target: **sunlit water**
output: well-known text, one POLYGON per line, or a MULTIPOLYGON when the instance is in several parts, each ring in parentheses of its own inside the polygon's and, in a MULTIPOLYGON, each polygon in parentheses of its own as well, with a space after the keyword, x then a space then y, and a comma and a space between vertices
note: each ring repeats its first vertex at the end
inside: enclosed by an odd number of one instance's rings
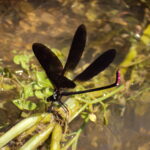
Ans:
MULTIPOLYGON (((88 34, 88 40, 84 57, 87 62, 91 59, 91 55, 95 58, 100 53, 110 48, 116 48, 118 53, 114 63, 116 67, 122 62, 129 49, 132 44, 134 38, 138 38, 143 31, 143 21, 147 22, 147 19, 143 17, 146 16, 146 11, 149 11, 145 3, 141 3, 133 2, 133 4, 122 1, 94 1, 82 2, 56 1, 18 1, 7 1, 1 2, 0 11, 0 19, 1 23, 0 28, 0 57, 3 61, 2 67, 6 65, 12 69, 17 67, 19 66, 14 66, 12 62, 13 56, 12 50, 16 50, 19 54, 29 50, 32 54, 31 48, 33 42, 38 42, 49 45, 51 47, 61 49, 65 55, 66 55, 73 35, 77 26, 83 23, 87 26, 88 34)), ((142 95, 137 96, 134 100, 129 100, 129 97, 136 92, 142 88, 140 87, 146 88, 149 84, 142 83, 142 77, 148 80, 149 74, 145 77, 146 70, 143 70, 143 77, 141 72, 139 78, 141 82, 132 89, 127 91, 121 91, 127 93, 116 102, 116 104, 109 105, 110 109, 109 122, 107 126, 103 124, 102 118, 99 117, 102 114, 98 113, 98 119, 96 123, 89 123, 81 136, 79 142, 78 149, 83 150, 150 150, 150 107, 149 92, 145 91, 142 95)), ((20 117, 20 111, 9 101, 16 96, 13 91, 7 92, 0 91, 1 95, 0 102, 3 104, 0 110, 0 124, 14 123, 20 117)), ((71 129, 74 130, 74 127, 78 126, 78 122, 76 119, 71 125, 71 129)), ((110 79, 113 73, 107 75, 110 79)), ((126 84, 125 80, 122 84, 126 84)))

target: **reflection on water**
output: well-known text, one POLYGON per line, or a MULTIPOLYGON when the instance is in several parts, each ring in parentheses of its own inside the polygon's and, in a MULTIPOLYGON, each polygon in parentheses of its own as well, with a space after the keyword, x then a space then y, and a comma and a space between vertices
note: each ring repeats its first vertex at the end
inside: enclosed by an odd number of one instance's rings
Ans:
MULTIPOLYGON (((149 97, 150 95, 147 89, 149 85, 149 72, 148 74, 149 64, 147 58, 149 51, 148 42, 150 45, 149 38, 147 44, 136 45, 148 24, 150 11, 150 7, 149 3, 139 1, 129 2, 113 0, 113 1, 96 0, 92 1, 70 1, 66 0, 48 1, 30 1, 16 0, 12 1, 6 0, 0 2, 0 19, 1 23, 0 28, 0 59, 4 60, 1 64, 2 68, 6 66, 11 68, 11 70, 15 69, 18 70, 18 66, 14 66, 12 60, 14 55, 12 51, 15 50, 20 54, 26 51, 30 52, 31 50, 32 43, 37 42, 46 44, 53 48, 63 49, 65 56, 67 52, 66 49, 70 44, 72 35, 79 24, 84 23, 87 27, 89 37, 85 57, 87 61, 92 57, 96 57, 101 52, 110 48, 117 48, 118 54, 115 63, 117 67, 120 63, 121 64, 126 55, 133 45, 138 48, 136 50, 135 62, 130 62, 130 64, 125 64, 126 68, 123 84, 126 84, 126 89, 116 97, 116 102, 112 105, 109 101, 109 124, 105 127, 102 120, 99 116, 102 114, 97 114, 99 118, 97 122, 88 124, 88 126, 84 131, 79 142, 79 150, 126 150, 149 150, 150 144, 150 115, 149 111, 150 105, 149 97)), ((10 100, 15 97, 14 92, 10 91, 5 92, 1 90, 1 95, 5 95, 0 98, 0 113, 2 117, 0 119, 0 125, 14 123, 18 118, 20 111, 10 103, 10 100)), ((105 75, 110 78, 111 74, 105 75)), ((74 126, 76 126, 76 122, 74 122, 74 126)))
POLYGON ((126 109, 124 115, 120 117, 119 110, 118 112, 119 107, 115 105, 111 107, 111 116, 109 120, 109 124, 108 126, 104 126, 103 127, 102 122, 96 123, 98 124, 91 123, 88 127, 84 132, 81 137, 79 149, 86 150, 91 150, 92 148, 95 150, 124 150, 128 149, 133 150, 141 149, 144 150, 148 150, 150 145, 150 134, 149 129, 150 123, 149 121, 150 117, 149 112, 150 114, 150 104, 148 103, 143 103, 139 102, 139 104, 138 104, 134 102, 129 103, 131 104, 126 105, 126 109), (143 114, 139 114, 139 109, 143 109, 144 113, 143 114))

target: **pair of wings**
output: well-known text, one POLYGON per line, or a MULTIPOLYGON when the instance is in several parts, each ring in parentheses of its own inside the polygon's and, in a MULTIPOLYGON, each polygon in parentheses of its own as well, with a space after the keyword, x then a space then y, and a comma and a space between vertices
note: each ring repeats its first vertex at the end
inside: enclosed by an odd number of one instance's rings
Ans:
POLYGON ((60 88, 73 88, 76 86, 75 83, 73 81, 80 81, 85 81, 90 79, 105 69, 113 60, 116 54, 116 51, 113 49, 111 49, 107 51, 100 56, 92 63, 81 73, 74 78, 74 80, 72 81, 64 76, 65 72, 68 71, 74 70, 78 63, 83 53, 86 42, 86 29, 84 25, 82 23, 77 29, 74 36, 69 53, 64 69, 62 65, 62 64, 56 55, 48 48, 42 44, 40 43, 34 43, 32 47, 34 53, 36 57, 45 71, 48 77, 52 82, 55 88, 59 89, 60 88))

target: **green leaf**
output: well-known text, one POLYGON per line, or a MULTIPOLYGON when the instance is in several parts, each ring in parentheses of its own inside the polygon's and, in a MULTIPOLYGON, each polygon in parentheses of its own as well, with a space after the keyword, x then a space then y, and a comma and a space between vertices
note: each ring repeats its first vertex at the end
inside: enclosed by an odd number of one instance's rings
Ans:
POLYGON ((44 95, 41 91, 42 90, 36 90, 35 93, 35 95, 37 98, 44 99, 45 96, 44 95))
POLYGON ((29 97, 33 96, 34 95, 33 91, 32 84, 28 84, 30 85, 25 85, 23 88, 23 98, 26 99, 29 97))
POLYGON ((33 87, 34 90, 39 90, 43 88, 37 84, 34 84, 33 87))
POLYGON ((51 87, 52 88, 53 87, 51 82, 50 81, 47 77, 45 73, 46 72, 36 72, 36 76, 37 80, 39 86, 44 87, 51 87))
POLYGON ((57 56, 60 58, 62 58, 62 53, 59 49, 53 48, 51 48, 52 52, 57 56))
POLYGON ((5 91, 11 90, 17 87, 15 85, 11 85, 6 83, 2 83, 0 86, 1 89, 5 91))
POLYGON ((145 45, 149 45, 150 43, 150 25, 148 25, 146 29, 145 29, 143 34, 141 38, 142 41, 145 45))
POLYGON ((26 55, 18 55, 14 56, 13 60, 15 64, 21 65, 22 68, 28 71, 29 69, 29 65, 30 57, 32 56, 26 55))
POLYGON ((96 122, 97 118, 95 114, 94 113, 90 113, 89 115, 89 119, 93 122, 96 122))
POLYGON ((53 90, 50 90, 50 88, 45 88, 43 92, 43 93, 45 96, 46 97, 51 96, 53 94, 53 90))
POLYGON ((13 100, 13 103, 21 110, 32 110, 36 109, 37 105, 34 103, 33 102, 20 99, 15 99, 17 100, 13 100))

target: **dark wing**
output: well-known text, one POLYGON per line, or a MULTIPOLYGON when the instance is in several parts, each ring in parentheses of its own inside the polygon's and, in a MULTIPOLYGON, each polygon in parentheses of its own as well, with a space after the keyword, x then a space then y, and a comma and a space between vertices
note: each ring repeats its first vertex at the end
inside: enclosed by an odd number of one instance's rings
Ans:
POLYGON ((71 46, 67 60, 62 74, 64 74, 66 71, 75 69, 75 68, 77 65, 81 57, 85 46, 86 40, 86 28, 82 23, 77 29, 74 36, 71 46))
POLYGON ((71 88, 75 87, 75 84, 70 80, 62 76, 61 76, 63 69, 63 68, 62 64, 56 55, 48 48, 42 44, 40 43, 34 43, 32 47, 34 53, 36 57, 40 63, 41 65, 44 69, 48 77, 52 82, 56 88, 62 88, 66 87, 71 88))
POLYGON ((42 44, 38 43, 34 43, 32 47, 34 53, 41 65, 44 69, 46 72, 47 73, 51 73, 51 72, 56 74, 61 75, 61 74, 63 70, 63 68, 62 64, 56 55, 48 48, 42 44))
POLYGON ((91 64, 86 68, 83 72, 76 76, 74 80, 83 81, 84 81, 88 80, 92 78, 99 73, 109 66, 109 65, 113 60, 116 54, 116 50, 115 49, 111 49, 105 52, 100 56, 91 64))

